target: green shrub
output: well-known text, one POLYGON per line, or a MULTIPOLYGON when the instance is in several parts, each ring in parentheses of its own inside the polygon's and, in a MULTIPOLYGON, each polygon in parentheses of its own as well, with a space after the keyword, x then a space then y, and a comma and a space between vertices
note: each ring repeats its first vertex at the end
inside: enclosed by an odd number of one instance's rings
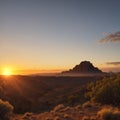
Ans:
POLYGON ((9 120, 12 114, 13 110, 13 106, 8 102, 2 101, 0 98, 0 120, 9 120))
POLYGON ((100 80, 95 83, 93 83, 89 85, 88 86, 88 91, 86 95, 88 98, 95 102, 97 102, 103 104, 111 104, 116 106, 120 106, 120 76, 119 74, 115 77, 116 76, 112 77, 104 78, 104 79, 100 81, 100 80))

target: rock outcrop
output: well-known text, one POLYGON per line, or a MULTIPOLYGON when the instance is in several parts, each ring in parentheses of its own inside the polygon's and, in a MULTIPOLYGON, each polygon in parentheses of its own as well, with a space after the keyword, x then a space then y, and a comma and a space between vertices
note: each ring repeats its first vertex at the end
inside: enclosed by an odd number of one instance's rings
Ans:
POLYGON ((63 71, 62 74, 89 74, 102 73, 102 71, 96 67, 94 67, 92 63, 89 61, 82 61, 80 64, 75 66, 74 68, 67 71, 63 71))

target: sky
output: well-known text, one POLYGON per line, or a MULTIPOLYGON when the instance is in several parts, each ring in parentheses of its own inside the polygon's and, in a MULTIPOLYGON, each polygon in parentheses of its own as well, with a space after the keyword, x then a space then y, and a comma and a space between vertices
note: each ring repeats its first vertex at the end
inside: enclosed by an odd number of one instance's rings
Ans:
POLYGON ((96 66, 100 68, 104 71, 120 71, 120 53, 119 55, 120 47, 120 0, 0 0, 0 70, 4 67, 12 67, 13 69, 27 71, 47 72, 58 71, 66 70, 71 68, 78 64, 82 61, 87 60, 92 62, 96 66))

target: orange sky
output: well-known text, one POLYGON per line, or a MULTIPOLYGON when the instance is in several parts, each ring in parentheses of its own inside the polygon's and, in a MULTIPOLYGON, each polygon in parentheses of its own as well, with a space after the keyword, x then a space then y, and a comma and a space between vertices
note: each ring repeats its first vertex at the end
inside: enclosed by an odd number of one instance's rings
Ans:
MULTIPOLYGON (((59 66, 57 70, 57 68, 55 69, 50 68, 46 69, 35 68, 33 69, 27 69, 22 67, 22 68, 14 66, 10 66, 9 64, 9 66, 5 66, 0 68, 0 74, 3 74, 5 69, 6 69, 10 70, 11 74, 17 75, 18 74, 24 75, 28 74, 32 74, 41 73, 41 74, 46 73, 59 73, 63 71, 71 69, 76 65, 78 64, 76 64, 72 66, 68 67, 67 65, 66 68, 62 68, 61 66, 61 70, 59 66)), ((120 71, 120 65, 117 66, 117 67, 114 65, 109 65, 103 64, 99 65, 93 64, 94 66, 99 68, 100 69, 105 72, 112 72, 110 71, 115 72, 116 72, 120 71)))

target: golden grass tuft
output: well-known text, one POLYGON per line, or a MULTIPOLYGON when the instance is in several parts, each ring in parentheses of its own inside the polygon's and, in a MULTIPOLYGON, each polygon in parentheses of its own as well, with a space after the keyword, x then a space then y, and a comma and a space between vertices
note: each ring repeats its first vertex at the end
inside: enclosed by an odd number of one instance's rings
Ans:
POLYGON ((98 116, 103 120, 120 120, 120 111, 116 108, 110 107, 106 107, 108 108, 104 108, 99 111, 98 112, 98 116))

